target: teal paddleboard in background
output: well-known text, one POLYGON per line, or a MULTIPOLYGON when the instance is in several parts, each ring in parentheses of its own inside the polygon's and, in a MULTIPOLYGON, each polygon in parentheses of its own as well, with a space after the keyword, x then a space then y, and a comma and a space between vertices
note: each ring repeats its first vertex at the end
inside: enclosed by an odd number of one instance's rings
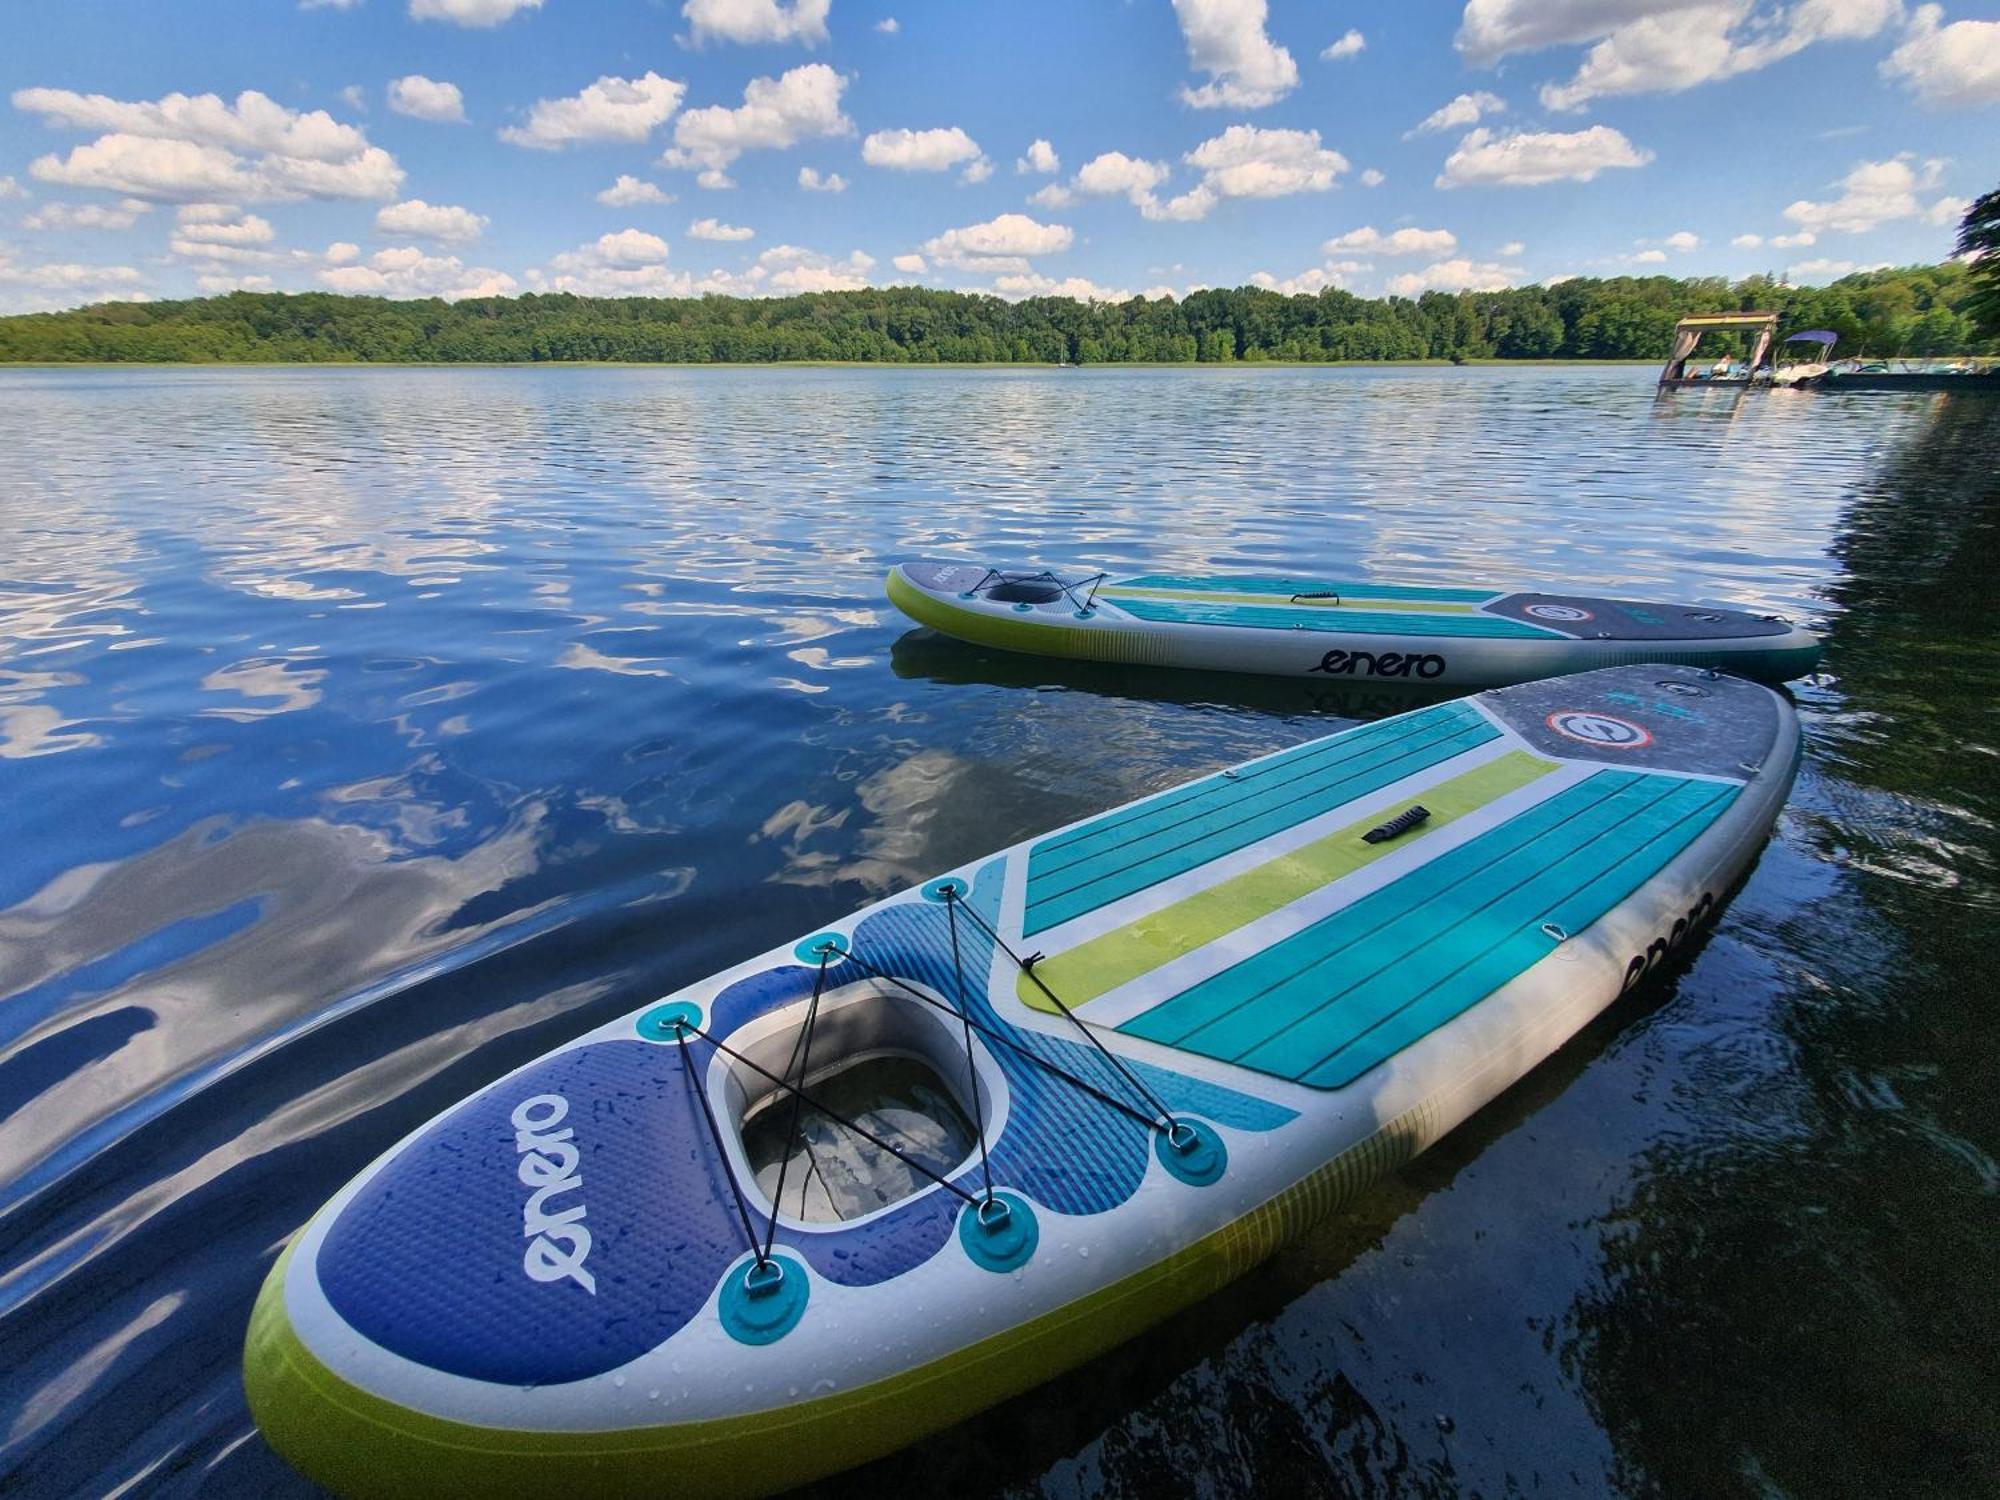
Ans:
POLYGON ((1607 598, 1557 587, 1534 590, 1350 582, 1307 577, 1157 573, 1118 576, 1086 568, 1006 568, 974 562, 919 560, 898 564, 888 574, 887 595, 911 619, 967 641, 1031 654, 1209 670, 1304 677, 1340 683, 1375 682, 1477 688, 1641 662, 1709 667, 1773 684, 1801 677, 1818 665, 1818 636, 1781 618, 1725 608, 1607 598))

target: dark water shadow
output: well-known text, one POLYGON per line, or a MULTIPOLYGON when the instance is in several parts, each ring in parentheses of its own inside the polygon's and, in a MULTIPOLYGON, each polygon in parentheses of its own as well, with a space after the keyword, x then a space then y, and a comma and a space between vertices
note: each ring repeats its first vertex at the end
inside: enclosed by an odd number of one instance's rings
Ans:
POLYGON ((1833 549, 1847 571, 1829 590, 1839 607, 1826 658, 1838 685, 1806 708, 1811 765, 1788 816, 1805 854, 1761 919, 1772 979, 1768 989, 1732 997, 1707 1017, 1704 1044, 1684 1058, 1679 1121, 1636 1160, 1631 1185, 1603 1225, 1603 1275, 1567 1315, 1562 1354, 1592 1391, 1616 1448, 1623 1488, 1671 1495, 2000 1494, 2000 1360, 1992 1335, 2000 1276, 2000 1117, 1992 1084, 2000 1034, 1990 974, 2000 915, 2000 413, 1991 403, 1942 396, 1924 427, 1853 493, 1833 549))

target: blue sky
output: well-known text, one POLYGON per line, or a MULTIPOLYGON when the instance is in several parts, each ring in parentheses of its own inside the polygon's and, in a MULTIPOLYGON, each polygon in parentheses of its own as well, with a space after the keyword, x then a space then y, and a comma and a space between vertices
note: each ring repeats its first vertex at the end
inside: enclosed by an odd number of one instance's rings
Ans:
POLYGON ((74 0, 13 27, 0 73, 0 311, 257 287, 447 296, 562 289, 605 295, 749 294, 910 282, 1019 295, 1148 295, 1253 281, 1304 292, 1335 284, 1368 295, 1528 283, 1568 275, 1786 272, 1799 281, 1947 255, 1962 204, 2000 179, 2000 5, 1879 0, 1482 0, 1390 7, 1332 0, 516 0, 74 0))

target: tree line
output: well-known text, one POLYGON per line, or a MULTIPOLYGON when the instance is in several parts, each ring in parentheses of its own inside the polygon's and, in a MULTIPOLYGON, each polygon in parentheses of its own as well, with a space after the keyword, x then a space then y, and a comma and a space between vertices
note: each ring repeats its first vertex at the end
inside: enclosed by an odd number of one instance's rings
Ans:
POLYGON ((323 293, 236 293, 204 299, 110 304, 0 318, 0 362, 731 362, 1050 363, 1568 359, 1665 359, 1674 322, 1688 313, 1763 309, 1780 313, 1782 332, 1828 328, 1840 336, 1840 354, 1915 356, 2000 352, 2000 328, 1980 321, 1982 290, 1964 264, 1954 263, 1859 272, 1822 287, 1798 287, 1773 278, 1578 277, 1547 286, 1371 299, 1336 289, 1293 295, 1250 287, 1103 303, 1051 297, 1009 302, 987 295, 905 286, 771 298, 603 299, 556 293, 473 299, 400 301, 323 293))

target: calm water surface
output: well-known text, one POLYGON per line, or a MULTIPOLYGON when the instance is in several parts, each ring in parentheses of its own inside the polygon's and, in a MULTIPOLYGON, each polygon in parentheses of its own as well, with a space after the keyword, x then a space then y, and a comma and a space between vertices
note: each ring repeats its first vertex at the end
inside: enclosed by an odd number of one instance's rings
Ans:
POLYGON ((1251 1278, 1109 1357, 824 1491, 828 1496, 1606 1493, 1703 1496, 1994 1493, 2000 1460, 2000 1013, 1990 956, 2000 944, 2000 403, 1975 397, 1699 392, 1656 403, 1645 370, 1593 371, 2 371, 0 388, 0 1492, 302 1493, 247 1420, 237 1362, 252 1295, 286 1236, 373 1154, 478 1086, 588 1027, 952 864, 1221 765, 1408 706, 1387 695, 1005 659, 914 632, 880 597, 886 564, 912 553, 1432 580, 1548 581, 1728 603, 1828 622, 1827 677, 1798 689, 1810 753, 1777 838, 1710 938, 1448 1141, 1251 1278))

